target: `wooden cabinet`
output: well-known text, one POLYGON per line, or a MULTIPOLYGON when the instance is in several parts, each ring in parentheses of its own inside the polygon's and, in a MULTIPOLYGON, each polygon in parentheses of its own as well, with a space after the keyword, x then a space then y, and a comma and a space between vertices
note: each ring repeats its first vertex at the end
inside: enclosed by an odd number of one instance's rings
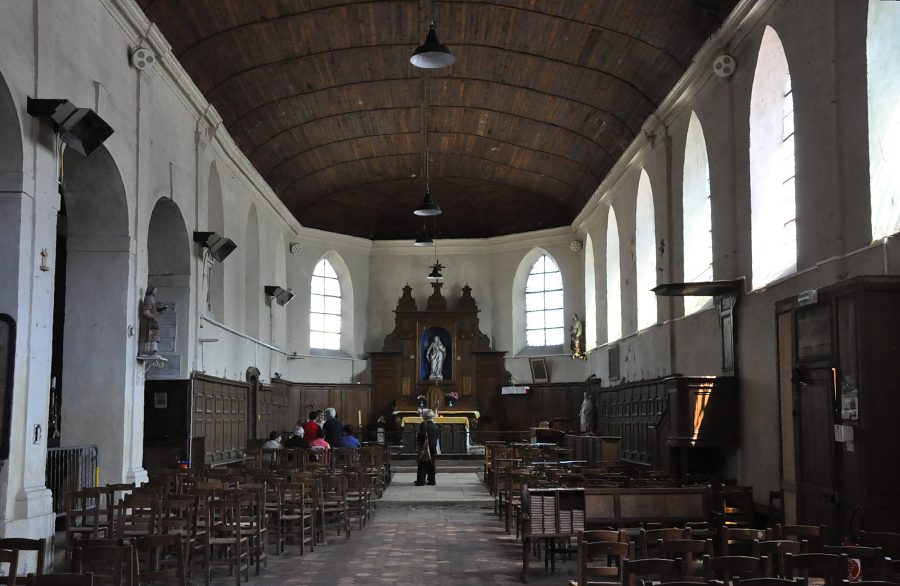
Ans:
POLYGON ((897 498, 900 475, 900 460, 896 453, 896 426, 900 412, 900 358, 900 277, 859 277, 797 298, 780 301, 776 306, 780 364, 779 373, 781 405, 782 476, 788 522, 828 525, 832 538, 847 533, 851 517, 859 507, 864 512, 865 528, 871 531, 895 531, 900 524, 900 502, 897 498))

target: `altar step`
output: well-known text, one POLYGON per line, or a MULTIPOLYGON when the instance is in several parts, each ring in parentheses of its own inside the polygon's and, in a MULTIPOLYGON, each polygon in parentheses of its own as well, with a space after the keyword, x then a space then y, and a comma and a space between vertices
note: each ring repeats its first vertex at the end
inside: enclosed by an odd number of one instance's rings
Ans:
MULTIPOLYGON (((437 468, 439 472, 448 473, 477 473, 483 471, 482 457, 474 458, 464 455, 452 454, 454 455, 437 455, 435 459, 437 468)), ((414 456, 410 455, 401 455, 392 458, 391 463, 391 471, 395 473, 417 472, 417 464, 414 456)))

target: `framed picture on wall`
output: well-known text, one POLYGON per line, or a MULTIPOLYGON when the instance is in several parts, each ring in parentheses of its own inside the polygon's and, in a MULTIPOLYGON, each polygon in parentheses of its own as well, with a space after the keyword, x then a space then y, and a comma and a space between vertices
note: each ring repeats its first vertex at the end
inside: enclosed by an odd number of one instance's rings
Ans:
POLYGON ((533 383, 549 383, 549 375, 547 369, 545 358, 540 358, 529 358, 529 360, 532 376, 533 383))

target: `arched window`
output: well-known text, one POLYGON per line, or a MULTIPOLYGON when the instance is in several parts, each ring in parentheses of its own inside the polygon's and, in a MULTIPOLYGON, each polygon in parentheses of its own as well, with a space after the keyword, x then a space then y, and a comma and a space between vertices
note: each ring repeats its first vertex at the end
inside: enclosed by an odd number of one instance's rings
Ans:
POLYGON ((341 350, 341 287, 336 273, 330 262, 323 258, 317 264, 314 269, 311 284, 310 317, 310 349, 341 350))
POLYGON ((654 208, 652 188, 649 177, 643 169, 639 181, 636 204, 636 217, 635 240, 637 297, 637 308, 638 330, 651 326, 658 320, 656 295, 652 290, 657 284, 656 242, 654 208))
POLYGON ((796 231, 794 132, 794 107, 790 73, 781 41, 774 29, 766 26, 759 53, 752 88, 750 118, 751 225, 753 288, 759 288, 778 278, 796 271, 797 252, 796 231))
POLYGON ((612 342, 622 337, 621 291, 619 235, 615 211, 610 207, 607 229, 606 272, 607 314, 607 341, 612 342))
POLYGON ((590 234, 585 237, 585 314, 584 318, 586 349, 590 350, 597 347, 598 343, 597 326, 596 299, 596 282, 594 248, 590 234))
POLYGON ((564 344, 563 288, 561 274, 555 261, 549 255, 543 254, 532 266, 526 282, 525 305, 526 345, 530 347, 552 346, 564 344))
POLYGON ((896 97, 900 94, 900 43, 897 33, 900 28, 900 3, 869 0, 867 50, 868 116, 872 238, 877 240, 900 231, 900 108, 896 97))
MULTIPOLYGON (((707 149, 701 124, 695 113, 691 112, 686 139, 683 178, 683 248, 684 282, 708 281, 713 279, 712 225, 710 175, 707 149)), ((685 316, 698 311, 710 304, 711 297, 684 296, 685 316)))

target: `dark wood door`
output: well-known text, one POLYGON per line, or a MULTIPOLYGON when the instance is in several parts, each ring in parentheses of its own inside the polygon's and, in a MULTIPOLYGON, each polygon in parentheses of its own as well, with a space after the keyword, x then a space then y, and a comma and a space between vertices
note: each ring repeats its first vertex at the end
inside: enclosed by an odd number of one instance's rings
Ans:
POLYGON ((828 367, 800 367, 795 371, 795 426, 797 437, 798 521, 803 524, 825 525, 830 531, 836 527, 837 515, 837 494, 836 490, 837 468, 834 438, 835 410, 835 369, 828 367))

